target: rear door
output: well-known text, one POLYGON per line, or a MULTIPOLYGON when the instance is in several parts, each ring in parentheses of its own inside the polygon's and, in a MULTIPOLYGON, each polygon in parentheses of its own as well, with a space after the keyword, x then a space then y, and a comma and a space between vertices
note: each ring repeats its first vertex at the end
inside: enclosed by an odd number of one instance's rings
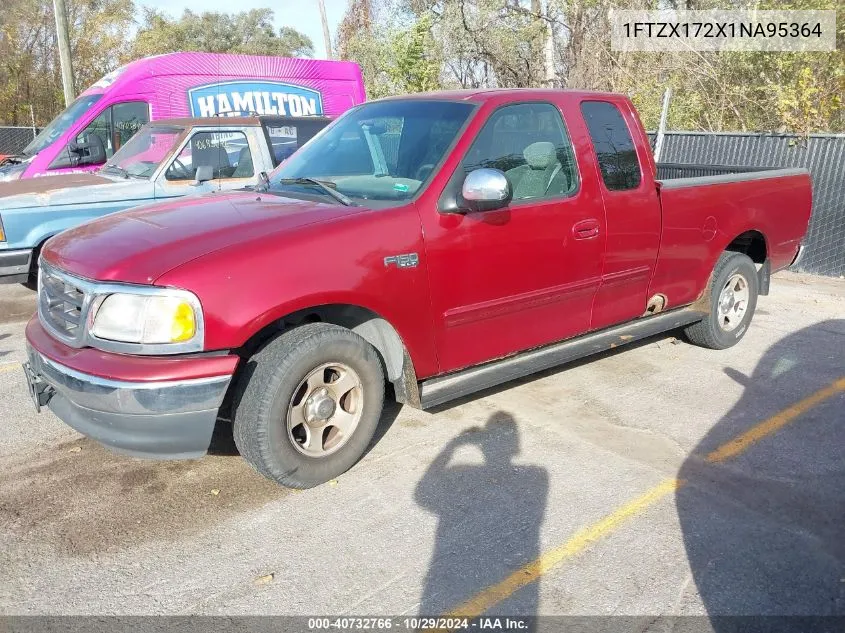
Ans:
POLYGON ((606 232, 606 250, 600 285, 593 310, 591 329, 599 329, 644 315, 648 299, 647 293, 656 262, 661 232, 661 219, 656 187, 652 177, 641 167, 648 164, 648 157, 642 153, 651 149, 634 144, 639 125, 635 114, 626 101, 613 102, 609 100, 583 100, 580 105, 581 113, 586 124, 598 166, 595 178, 599 180, 607 225, 606 232))
POLYGON ((503 170, 512 183, 514 198, 508 206, 500 210, 462 214, 422 213, 431 283, 432 307, 435 315, 437 348, 442 371, 450 371, 582 333, 589 327, 591 306, 600 278, 603 241, 600 237, 602 207, 595 191, 582 183, 569 134, 558 106, 548 102, 527 102, 501 106, 489 115, 450 181, 460 187, 467 172, 484 167, 503 170))

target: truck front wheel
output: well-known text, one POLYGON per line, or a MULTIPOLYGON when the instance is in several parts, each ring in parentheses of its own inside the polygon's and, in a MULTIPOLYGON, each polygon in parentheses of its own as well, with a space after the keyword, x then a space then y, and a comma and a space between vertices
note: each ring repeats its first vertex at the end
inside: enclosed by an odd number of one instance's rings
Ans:
POLYGON ((758 280, 757 271, 752 260, 744 254, 735 252, 725 252, 720 257, 714 269, 710 284, 710 303, 708 315, 700 321, 686 328, 685 333, 689 340, 696 345, 712 349, 726 349, 736 344, 746 333, 756 308, 758 293, 758 280))
POLYGON ((285 332, 268 343, 248 361, 234 394, 233 432, 236 445, 242 456, 260 473, 290 488, 309 488, 325 482, 348 470, 362 456, 374 434, 383 409, 385 382, 381 361, 376 350, 360 336, 345 328, 325 323, 310 323, 285 332))

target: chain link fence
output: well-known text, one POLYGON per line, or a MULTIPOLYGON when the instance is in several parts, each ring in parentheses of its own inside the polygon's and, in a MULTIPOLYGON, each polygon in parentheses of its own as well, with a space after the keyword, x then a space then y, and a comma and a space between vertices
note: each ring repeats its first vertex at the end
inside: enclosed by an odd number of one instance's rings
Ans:
POLYGON ((26 147, 30 143, 40 130, 30 127, 0 126, 0 155, 9 155, 18 153, 26 147))

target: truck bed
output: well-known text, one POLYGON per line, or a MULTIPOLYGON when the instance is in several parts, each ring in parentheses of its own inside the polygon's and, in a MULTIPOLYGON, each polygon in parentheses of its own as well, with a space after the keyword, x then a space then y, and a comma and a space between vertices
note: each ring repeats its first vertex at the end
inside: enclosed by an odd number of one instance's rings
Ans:
POLYGON ((810 175, 806 169, 777 169, 739 168, 730 166, 658 164, 659 188, 663 228, 661 245, 652 285, 671 298, 674 305, 690 303, 696 300, 712 269, 711 244, 726 243, 743 234, 766 236, 766 257, 773 272, 789 266, 796 256, 800 243, 798 236, 804 236, 811 211, 810 175))

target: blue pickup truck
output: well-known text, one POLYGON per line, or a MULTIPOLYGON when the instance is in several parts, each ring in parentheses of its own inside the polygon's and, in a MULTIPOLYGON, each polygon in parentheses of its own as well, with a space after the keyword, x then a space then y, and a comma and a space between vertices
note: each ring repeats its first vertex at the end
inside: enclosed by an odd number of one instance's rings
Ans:
POLYGON ((323 117, 252 116, 223 118, 163 120, 148 124, 119 149, 102 169, 94 173, 74 173, 0 183, 0 283, 21 283, 34 288, 37 278, 38 254, 45 241, 55 234, 95 218, 154 201, 180 196, 194 195, 241 188, 257 183, 260 173, 270 171, 328 124, 329 120, 323 117))

